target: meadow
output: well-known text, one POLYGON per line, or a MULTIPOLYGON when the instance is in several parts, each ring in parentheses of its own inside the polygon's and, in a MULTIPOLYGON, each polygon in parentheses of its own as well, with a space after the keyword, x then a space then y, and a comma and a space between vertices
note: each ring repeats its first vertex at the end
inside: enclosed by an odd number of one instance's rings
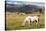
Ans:
MULTIPOLYGON (((40 16, 40 19, 38 24, 36 26, 35 22, 30 24, 30 28, 27 23, 23 28, 22 23, 27 16, 30 16, 35 14, 32 14, 20 15, 13 13, 6 13, 6 30, 15 30, 26 29, 38 29, 46 27, 45 26, 45 16, 43 14, 39 14, 40 16)), ((35 15, 39 15, 38 14, 37 12, 35 15)))

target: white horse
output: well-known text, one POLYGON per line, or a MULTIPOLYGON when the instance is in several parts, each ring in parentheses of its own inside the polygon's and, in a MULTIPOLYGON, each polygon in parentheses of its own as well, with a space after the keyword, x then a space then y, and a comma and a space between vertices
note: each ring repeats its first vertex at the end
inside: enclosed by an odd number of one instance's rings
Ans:
POLYGON ((39 21, 39 16, 30 16, 26 17, 26 18, 22 24, 24 26, 26 23, 27 21, 30 26, 30 22, 36 21, 37 22, 36 25, 39 21))

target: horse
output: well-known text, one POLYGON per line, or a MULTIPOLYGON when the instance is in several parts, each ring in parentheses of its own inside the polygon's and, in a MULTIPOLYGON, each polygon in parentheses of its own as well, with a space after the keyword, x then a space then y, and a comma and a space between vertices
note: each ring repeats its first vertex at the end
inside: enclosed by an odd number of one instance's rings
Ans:
POLYGON ((38 24, 39 20, 39 15, 37 16, 27 16, 24 20, 22 24, 24 26, 26 23, 27 21, 30 26, 30 22, 36 21, 36 24, 38 24))

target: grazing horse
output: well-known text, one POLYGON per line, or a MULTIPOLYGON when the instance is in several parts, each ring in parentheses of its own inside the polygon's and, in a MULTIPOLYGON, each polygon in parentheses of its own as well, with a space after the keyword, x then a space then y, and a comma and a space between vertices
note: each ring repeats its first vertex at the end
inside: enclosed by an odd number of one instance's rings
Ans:
POLYGON ((39 16, 28 16, 28 18, 27 16, 22 24, 24 26, 26 23, 27 21, 30 26, 30 22, 36 21, 37 22, 36 25, 39 21, 39 16))

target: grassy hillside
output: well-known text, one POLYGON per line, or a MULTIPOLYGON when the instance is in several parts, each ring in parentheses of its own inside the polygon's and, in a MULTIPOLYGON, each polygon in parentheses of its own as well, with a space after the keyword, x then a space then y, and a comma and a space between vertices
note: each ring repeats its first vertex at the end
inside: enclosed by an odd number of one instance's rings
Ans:
MULTIPOLYGON (((36 26, 35 22, 30 24, 30 28, 27 23, 23 28, 22 23, 26 17, 30 15, 31 17, 32 14, 20 15, 13 13, 9 13, 7 14, 6 12, 6 30, 14 30, 18 29, 16 30, 21 29, 33 29, 44 28, 45 27, 44 20, 44 15, 42 14, 40 14, 40 20, 38 24, 36 26)), ((38 15, 37 13, 36 15, 38 15)))

